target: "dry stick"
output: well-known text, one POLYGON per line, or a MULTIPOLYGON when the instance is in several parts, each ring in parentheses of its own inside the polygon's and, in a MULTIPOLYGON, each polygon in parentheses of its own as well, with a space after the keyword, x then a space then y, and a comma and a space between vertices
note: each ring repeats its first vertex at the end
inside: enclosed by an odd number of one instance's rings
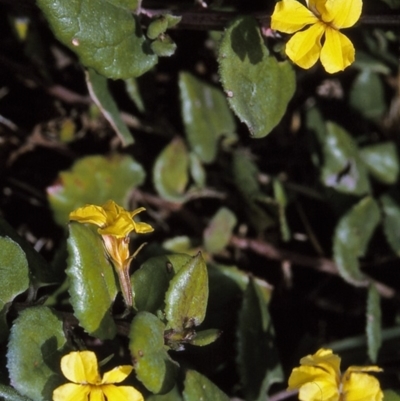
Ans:
MULTIPOLYGON (((295 265, 299 265, 313 268, 319 271, 334 275, 339 275, 337 266, 333 261, 326 258, 318 257, 313 257, 300 254, 291 251, 280 249, 269 243, 262 241, 253 239, 241 238, 236 236, 232 236, 230 241, 231 245, 243 250, 248 249, 266 258, 281 261, 288 261, 295 265)), ((382 297, 388 298, 392 298, 396 296, 396 291, 392 288, 384 284, 369 278, 366 284, 373 283, 382 297)))

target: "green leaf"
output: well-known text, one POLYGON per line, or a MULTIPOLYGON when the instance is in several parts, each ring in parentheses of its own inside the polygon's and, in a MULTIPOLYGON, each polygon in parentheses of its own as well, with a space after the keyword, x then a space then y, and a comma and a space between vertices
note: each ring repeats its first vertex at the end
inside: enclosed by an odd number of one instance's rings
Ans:
POLYGON ((108 89, 107 80, 104 76, 97 74, 94 70, 90 69, 86 71, 86 80, 89 92, 92 99, 99 108, 103 115, 107 120, 118 135, 123 145, 126 146, 134 143, 133 137, 128 128, 121 118, 119 109, 108 89))
POLYGON ((148 26, 146 34, 148 38, 153 40, 155 39, 166 31, 168 27, 168 19, 163 16, 160 17, 152 21, 148 26))
POLYGON ((157 56, 162 57, 169 57, 173 55, 174 54, 177 47, 176 43, 173 41, 169 35, 164 34, 162 37, 158 38, 152 42, 150 46, 152 50, 157 56))
POLYGON ((19 245, 25 254, 28 264, 31 276, 31 280, 39 283, 50 283, 57 282, 59 278, 57 273, 46 261, 39 253, 35 251, 29 243, 23 238, 0 216, 0 236, 8 237, 19 245))
POLYGON ((359 202, 342 217, 336 227, 333 240, 333 247, 334 259, 337 265, 339 272, 343 279, 352 284, 357 285, 364 284, 364 277, 359 266, 358 258, 365 255, 369 241, 375 229, 380 221, 380 211, 377 203, 372 197, 366 197, 359 202))
POLYGON ((155 314, 157 311, 163 309, 165 294, 168 289, 170 281, 174 274, 173 268, 170 266, 171 262, 167 256, 157 256, 149 259, 136 271, 135 271, 131 277, 132 288, 134 296, 134 300, 135 308, 139 311, 147 311, 155 314))
POLYGON ((237 222, 236 216, 229 209, 225 207, 221 207, 213 217, 206 228, 203 233, 203 240, 205 248, 208 252, 212 253, 216 253, 224 249, 229 242, 230 238, 231 238, 233 229, 237 222))
POLYGON ((190 168, 190 173, 196 186, 199 188, 204 188, 206 184, 206 173, 204 168, 199 157, 194 153, 190 152, 189 156, 190 168))
POLYGON ((151 52, 148 42, 143 35, 139 23, 130 10, 123 9, 130 4, 137 6, 137 2, 99 0, 95 2, 88 0, 38 0, 38 5, 43 12, 57 38, 78 55, 82 63, 87 67, 93 68, 100 74, 113 79, 125 79, 142 75, 156 64, 158 57, 151 52))
POLYGON ((9 372, 11 383, 16 390, 21 394, 30 398, 35 401, 50 400, 54 389, 63 383, 66 380, 58 374, 60 367, 60 360, 67 344, 63 329, 63 323, 56 313, 47 307, 41 306, 39 307, 32 307, 21 312, 19 316, 14 323, 11 332, 7 355, 7 365, 9 372))
POLYGON ((360 154, 361 157, 371 174, 378 180, 386 184, 393 184, 397 181, 399 173, 399 160, 395 144, 392 142, 387 142, 368 146, 361 149, 360 154))
POLYGON ((332 122, 328 122, 327 126, 326 141, 323 148, 324 158, 324 164, 321 173, 321 180, 326 186, 331 187, 340 192, 358 195, 362 195, 370 192, 370 185, 366 167, 361 158, 356 144, 352 137, 341 127, 332 122))
POLYGON ((208 294, 208 279, 207 268, 200 251, 196 256, 190 259, 176 274, 171 281, 166 296, 165 301, 166 305, 165 310, 165 315, 168 322, 168 327, 178 332, 190 327, 197 326, 204 320, 207 306, 208 294))
POLYGON ((150 313, 146 312, 139 312, 132 321, 129 338, 130 337, 129 348, 134 359, 135 370, 137 377, 145 386, 150 391, 154 393, 167 393, 172 389, 175 383, 175 379, 178 365, 169 357, 164 344, 164 325, 157 317, 150 313))
POLYGON ((184 385, 183 397, 184 401, 197 401, 201 400, 224 401, 229 401, 229 397, 224 393, 213 383, 207 378, 201 374, 193 370, 187 370, 184 385))
POLYGON ((214 161, 217 153, 220 137, 224 135, 233 140, 236 138, 234 120, 223 93, 218 89, 201 81, 188 73, 182 72, 179 76, 179 83, 181 102, 181 111, 188 141, 193 152, 205 163, 209 163, 214 161))
POLYGON ((274 178, 272 183, 273 185, 274 198, 277 203, 278 207, 278 214, 279 220, 282 239, 284 241, 290 241, 290 229, 287 222, 286 215, 286 209, 288 202, 285 190, 280 180, 275 178, 274 178))
POLYGON ((260 401, 265 400, 266 394, 269 388, 272 384, 283 380, 283 374, 274 340, 275 336, 268 310, 268 306, 264 298, 254 280, 251 279, 244 293, 243 303, 239 312, 238 333, 238 353, 237 360, 244 394, 247 401, 251 401, 255 400, 260 401))
POLYGON ((66 273, 69 279, 69 286, 70 302, 73 307, 75 316, 77 317, 81 326, 91 335, 103 339, 113 339, 116 333, 116 327, 110 312, 112 305, 117 293, 117 289, 116 278, 113 269, 106 256, 103 243, 100 235, 90 227, 84 225, 73 221, 69 226, 68 250, 69 256, 67 262, 68 266, 66 273))
POLYGON ((390 389, 384 391, 384 400, 387 401, 400 401, 400 391, 396 390, 390 390, 390 389))
POLYGON ((146 401, 181 401, 183 400, 181 395, 177 386, 175 385, 168 393, 159 395, 160 394, 155 395, 153 394, 146 398, 146 401))
POLYGON ((0 397, 1 397, 6 401, 32 401, 31 399, 21 395, 14 389, 11 387, 0 384, 0 397))
POLYGON ((126 207, 129 191, 143 183, 145 177, 145 173, 142 167, 129 156, 119 155, 115 155, 109 158, 102 156, 90 156, 81 158, 72 166, 71 170, 60 173, 57 181, 54 185, 47 188, 48 199, 52 208, 56 222, 64 227, 68 221, 70 212, 87 204, 95 204, 100 205, 111 199, 118 204, 126 207))
POLYGON ((156 162, 153 169, 153 181, 158 194, 167 200, 174 202, 183 202, 185 198, 184 194, 189 178, 188 170, 189 166, 189 159, 188 152, 184 143, 180 138, 176 138, 168 145, 167 145, 157 158, 156 162))
POLYGON ((139 88, 137 81, 135 78, 125 79, 125 84, 126 90, 129 96, 136 106, 141 113, 145 113, 145 107, 139 88))
POLYGON ((296 85, 294 70, 288 62, 278 62, 275 57, 270 55, 262 37, 258 23, 251 17, 240 17, 233 22, 225 32, 220 46, 218 58, 221 81, 231 107, 242 122, 246 124, 253 138, 260 138, 266 136, 279 123, 286 111, 288 104, 294 93, 296 85))
POLYGON ((387 240, 390 246, 396 255, 400 256, 400 229, 399 231, 400 223, 400 206, 390 195, 386 194, 381 197, 380 199, 382 207, 383 217, 383 229, 387 240))
POLYGON ((29 275, 28 262, 24 252, 19 245, 8 237, 0 237, 0 265, 1 277, 2 277, 0 285, 0 343, 6 339, 8 335, 8 328, 5 320, 5 316, 8 310, 8 304, 12 302, 14 298, 28 289, 29 285, 29 275))
POLYGON ((349 101, 351 106, 358 111, 365 117, 369 119, 377 119, 381 117, 386 110, 384 90, 382 82, 378 74, 369 70, 363 70, 356 78, 350 90, 349 97, 349 101))
POLYGON ((188 342, 191 344, 197 346, 205 346, 210 344, 216 341, 220 336, 221 335, 221 331, 217 329, 207 329, 209 330, 197 331, 195 337, 188 342))
POLYGON ((375 286, 376 285, 371 284, 368 290, 367 304, 366 319, 366 329, 367 343, 368 355, 370 359, 373 363, 376 363, 379 349, 380 349, 382 343, 381 320, 381 315, 380 296, 375 286))

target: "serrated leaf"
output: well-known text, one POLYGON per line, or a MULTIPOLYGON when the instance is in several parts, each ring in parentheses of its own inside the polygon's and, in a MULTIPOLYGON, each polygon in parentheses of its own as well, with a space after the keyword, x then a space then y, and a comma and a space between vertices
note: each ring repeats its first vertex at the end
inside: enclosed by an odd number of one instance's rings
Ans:
POLYGON ((368 146, 361 149, 360 153, 361 157, 371 174, 378 180, 386 184, 393 184, 397 181, 399 174, 399 160, 395 144, 392 142, 387 142, 368 146))
POLYGON ((60 367, 60 361, 62 353, 66 346, 66 340, 63 329, 63 323, 56 313, 47 307, 41 306, 39 307, 32 307, 21 312, 19 316, 14 323, 11 332, 7 355, 7 365, 9 372, 11 384, 19 393, 30 398, 35 401, 49 400, 52 399, 52 393, 55 388, 63 383, 66 380, 58 374, 60 367))
POLYGON ((370 185, 366 167, 361 158, 359 152, 357 145, 353 139, 343 128, 332 122, 327 122, 327 126, 326 138, 323 150, 324 156, 324 164, 321 173, 321 180, 326 186, 331 187, 340 192, 349 193, 355 195, 363 195, 370 192, 370 185))
POLYGON ((352 107, 360 112, 365 117, 369 119, 377 119, 382 116, 386 109, 384 90, 381 80, 378 74, 369 70, 363 70, 356 78, 353 83, 349 93, 349 102, 352 107))
POLYGON ((103 339, 113 339, 116 333, 116 326, 110 312, 112 305, 117 293, 117 289, 116 278, 113 269, 106 256, 103 243, 100 235, 90 227, 80 223, 72 222, 69 226, 68 251, 68 256, 66 273, 69 280, 69 287, 70 301, 74 310, 74 314, 78 319, 81 326, 91 335, 103 339))
POLYGON ((23 396, 16 391, 16 390, 11 387, 0 384, 0 398, 1 396, 4 401, 32 401, 30 398, 23 396))
POLYGON ((191 258, 176 274, 171 281, 165 299, 165 315, 168 322, 168 328, 172 328, 178 332, 188 327, 194 326, 198 326, 204 319, 206 311, 208 298, 208 280, 207 267, 200 252, 195 257, 191 258))
POLYGON ((386 194, 381 197, 380 200, 382 205, 383 219, 383 227, 386 238, 390 246, 395 253, 400 257, 400 229, 399 231, 400 223, 400 206, 390 195, 386 194))
POLYGON ((197 401, 201 400, 224 401, 229 401, 229 397, 224 393, 213 383, 209 379, 197 372, 193 370, 187 370, 184 385, 183 397, 184 401, 197 401))
POLYGON ((126 146, 134 143, 133 137, 127 126, 122 120, 119 109, 112 96, 108 88, 107 82, 107 78, 97 73, 92 69, 90 69, 85 72, 87 86, 91 97, 94 102, 99 108, 103 115, 107 120, 118 135, 123 145, 126 146))
POLYGON ((132 288, 134 296, 134 300, 135 308, 139 311, 145 311, 155 313, 163 308, 165 294, 168 289, 170 281, 174 274, 173 268, 169 266, 170 262, 167 256, 157 256, 149 259, 136 271, 135 271, 131 277, 132 288))
POLYGON ((224 33, 219 50, 218 58, 221 81, 231 107, 240 120, 246 124, 253 138, 260 138, 266 136, 280 121, 286 111, 287 106, 294 93, 296 85, 295 75, 292 66, 287 62, 278 62, 275 57, 270 55, 262 37, 258 23, 251 17, 240 17, 233 22, 224 33))
POLYGON ((381 315, 380 296, 374 284, 369 286, 368 293, 367 301, 366 322, 366 327, 367 345, 368 355, 370 359, 373 363, 376 363, 379 349, 380 349, 382 343, 381 320, 381 315))
POLYGON ((118 204, 126 207, 127 199, 130 190, 141 184, 144 181, 145 173, 141 165, 129 156, 115 155, 109 158, 102 156, 90 156, 81 158, 74 164, 70 170, 61 172, 56 183, 47 188, 48 199, 52 208, 56 222, 64 227, 69 219, 69 213, 79 207, 89 204, 102 205, 111 198, 118 204))
POLYGON ((132 321, 129 338, 130 338, 129 347, 132 356, 135 360, 135 370, 137 377, 145 386, 149 390, 154 393, 164 393, 168 392, 174 387, 177 368, 177 364, 169 356, 165 348, 164 341, 164 334, 165 326, 157 317, 150 313, 146 312, 139 312, 132 321))
POLYGON ((30 244, 23 238, 0 216, 0 236, 8 237, 19 245, 25 254, 28 262, 28 266, 31 274, 31 279, 39 283, 47 283, 58 282, 59 276, 56 271, 52 268, 40 254, 34 250, 30 244))
POLYGON ((245 291, 241 308, 239 312, 238 330, 237 359, 239 371, 244 393, 247 401, 251 401, 255 400, 260 401, 265 400, 265 395, 272 384, 283 380, 283 375, 276 347, 274 343, 274 332, 269 314, 267 305, 259 289, 252 278, 245 291))
POLYGON ((223 93, 218 89, 201 81, 189 73, 183 72, 179 74, 179 83, 181 102, 181 111, 187 138, 193 152, 205 163, 210 163, 214 161, 217 154, 218 144, 221 136, 227 136, 233 139, 236 138, 234 120, 223 93))
POLYGON ((57 38, 65 45, 77 54, 84 65, 94 69, 99 73, 109 78, 116 79, 123 79, 140 76, 153 67, 157 61, 157 56, 151 52, 148 42, 141 32, 140 24, 130 10, 126 10, 121 5, 133 4, 133 2, 112 1, 100 0, 94 2, 87 0, 38 0, 38 5, 44 14, 57 38))
POLYGON ((184 143, 180 138, 176 138, 168 145, 167 145, 157 158, 156 162, 153 169, 153 181, 156 189, 160 196, 167 200, 174 202, 183 202, 185 198, 184 194, 189 178, 188 172, 189 162, 188 152, 184 143))
POLYGON ((8 335, 8 329, 4 318, 8 309, 8 304, 12 302, 14 298, 28 289, 29 285, 29 275, 28 262, 25 253, 18 244, 8 237, 0 237, 0 269, 1 273, 0 292, 0 343, 6 339, 8 335))
POLYGON ((376 201, 370 197, 366 197, 359 202, 348 211, 340 220, 335 229, 333 241, 333 247, 334 259, 337 265, 339 273, 343 279, 352 284, 357 285, 364 284, 365 282, 363 274, 360 270, 358 258, 365 255, 369 241, 375 229, 380 221, 380 212, 376 201))
POLYGON ((230 238, 231 238, 233 229, 237 222, 236 216, 229 209, 225 207, 221 207, 213 217, 206 228, 203 233, 203 240, 205 248, 208 252, 212 253, 216 253, 224 249, 229 242, 230 238))

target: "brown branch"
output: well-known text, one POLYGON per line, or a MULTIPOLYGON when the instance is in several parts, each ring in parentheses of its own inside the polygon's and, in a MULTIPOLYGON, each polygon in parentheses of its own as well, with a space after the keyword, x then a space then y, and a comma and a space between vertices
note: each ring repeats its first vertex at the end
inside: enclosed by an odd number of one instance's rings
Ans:
MULTIPOLYGON (((313 257, 304 255, 288 250, 280 249, 269 243, 260 240, 250 239, 233 236, 230 241, 230 244, 237 248, 244 250, 248 249, 266 258, 281 261, 288 261, 292 264, 306 267, 310 267, 322 272, 334 275, 339 275, 338 267, 332 260, 321 257, 313 257)), ((392 288, 382 283, 369 278, 368 277, 365 281, 359 282, 356 285, 365 287, 372 283, 374 284, 382 297, 388 298, 392 298, 396 296, 396 291, 392 288)))

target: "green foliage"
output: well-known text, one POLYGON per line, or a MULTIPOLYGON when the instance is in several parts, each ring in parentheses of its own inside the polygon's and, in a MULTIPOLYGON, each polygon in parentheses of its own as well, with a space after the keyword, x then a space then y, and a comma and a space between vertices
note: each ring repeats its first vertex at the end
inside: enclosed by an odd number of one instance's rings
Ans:
POLYGON ((105 253, 101 238, 97 234, 91 227, 87 227, 78 223, 72 222, 69 226, 68 251, 69 255, 66 272, 69 280, 69 291, 75 316, 79 319, 81 326, 90 334, 102 339, 112 339, 116 333, 116 328, 111 315, 111 307, 117 293, 116 277, 111 265, 105 256, 105 253))
POLYGON ((190 401, 205 400, 207 399, 215 401, 227 401, 230 399, 222 391, 209 380, 198 372, 192 370, 188 370, 186 374, 185 383, 184 381, 185 388, 183 392, 183 397, 184 401, 190 401))
POLYGON ((400 225, 400 207, 398 203, 393 197, 388 194, 384 194, 380 199, 382 205, 383 221, 383 227, 387 240, 393 251, 398 255, 400 255, 400 233, 398 229, 400 225))
POLYGON ((366 317, 367 327, 366 325, 366 330, 368 349, 368 354, 370 359, 373 363, 377 363, 378 352, 380 348, 382 343, 381 322, 381 315, 380 296, 375 286, 371 285, 368 291, 366 317))
POLYGON ((57 223, 63 226, 68 222, 71 211, 90 203, 95 203, 102 204, 111 199, 120 204, 125 206, 128 192, 131 188, 139 185, 144 181, 145 175, 143 168, 129 156, 115 155, 108 158, 101 156, 90 156, 82 158, 76 163, 72 167, 70 171, 61 172, 59 176, 59 182, 47 189, 48 197, 50 203, 57 223))
POLYGON ((152 53, 146 40, 141 31, 138 21, 127 8, 134 9, 137 5, 137 1, 114 1, 102 0, 93 4, 90 0, 57 1, 39 0, 38 5, 45 15, 52 29, 59 40, 77 54, 84 65, 94 69, 100 74, 112 79, 138 77, 153 67, 157 61, 157 57, 152 53))
POLYGON ((261 138, 269 134, 280 121, 286 110, 287 106, 295 91, 295 76, 292 68, 288 62, 279 62, 272 56, 264 45, 256 22, 251 17, 241 17, 233 22, 224 33, 220 47, 218 60, 220 68, 221 81, 231 107, 242 122, 246 124, 253 138, 261 138))
POLYGON ((22 312, 15 322, 12 329, 8 345, 7 360, 7 365, 13 387, 21 394, 28 397, 34 401, 39 401, 52 399, 52 391, 64 381, 59 374, 59 363, 62 353, 66 351, 66 339, 64 334, 62 321, 58 315, 48 307, 40 306, 38 307, 30 308, 22 312))

